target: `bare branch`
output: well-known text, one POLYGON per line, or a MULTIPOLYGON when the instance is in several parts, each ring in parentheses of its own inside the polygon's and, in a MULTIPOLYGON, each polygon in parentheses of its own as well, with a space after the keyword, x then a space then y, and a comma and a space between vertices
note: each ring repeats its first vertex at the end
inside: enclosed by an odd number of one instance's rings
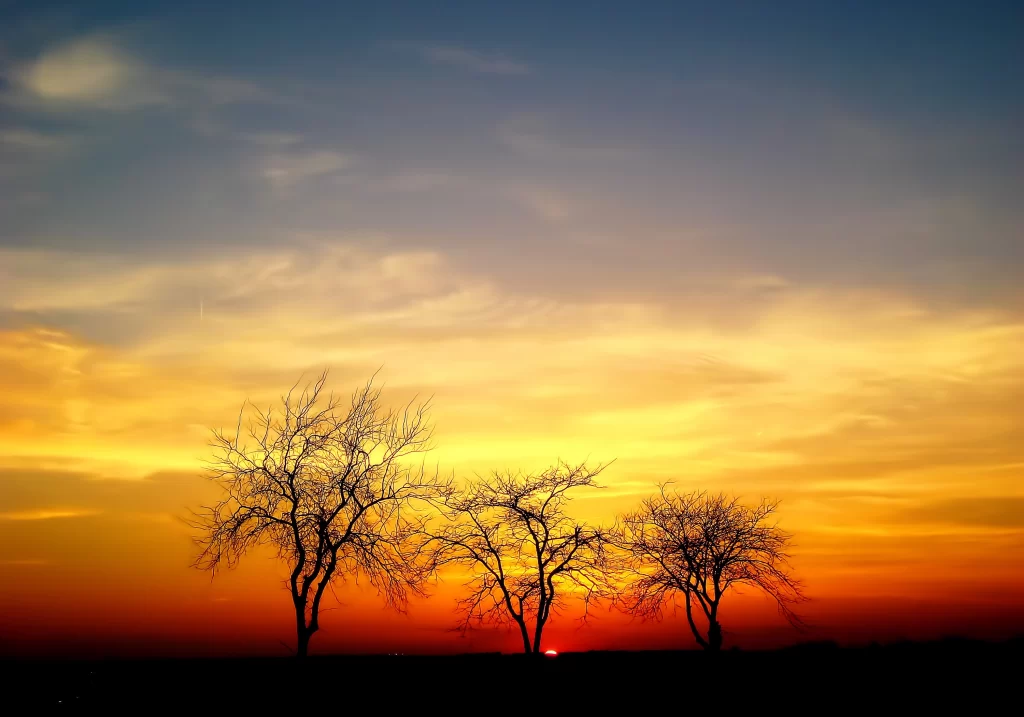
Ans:
POLYGON ((749 507, 730 497, 699 492, 683 494, 671 491, 666 483, 661 486, 658 494, 643 501, 637 510, 621 517, 613 533, 613 542, 625 555, 623 571, 631 587, 618 601, 621 609, 645 619, 662 619, 665 608, 683 602, 690 628, 699 645, 709 650, 719 650, 722 642, 719 608, 722 597, 732 588, 742 585, 753 586, 773 599, 782 615, 792 624, 799 627, 802 622, 791 606, 805 599, 799 581, 792 577, 787 550, 792 536, 779 529, 773 519, 778 501, 763 499, 757 506, 749 507), (707 634, 703 636, 694 619, 695 606, 707 624, 707 634))
POLYGON ((223 567, 232 568, 252 547, 270 544, 290 567, 288 586, 295 610, 299 655, 305 655, 310 637, 318 630, 320 605, 327 588, 348 578, 366 578, 393 609, 404 610, 410 594, 421 594, 433 568, 416 539, 425 529, 429 505, 443 503, 452 493, 451 481, 408 462, 417 455, 430 450, 432 434, 428 403, 408 405, 401 411, 386 409, 372 379, 354 393, 347 409, 335 395, 325 394, 326 371, 301 389, 297 382, 282 398, 278 409, 253 410, 247 435, 241 431, 244 407, 233 436, 214 430, 211 444, 216 455, 208 464, 209 477, 223 490, 220 501, 193 514, 192 526, 198 531, 196 567, 215 573, 223 567))
POLYGON ((599 488, 595 479, 606 466, 571 465, 561 462, 539 474, 496 472, 470 482, 463 491, 452 495, 444 508, 449 522, 431 536, 436 566, 455 564, 470 570, 466 596, 457 605, 463 618, 459 628, 463 632, 475 624, 486 623, 519 627, 525 652, 540 652, 544 627, 572 595, 583 600, 585 620, 591 603, 610 594, 604 532, 573 520, 565 510, 571 498, 569 491, 579 488, 599 488))

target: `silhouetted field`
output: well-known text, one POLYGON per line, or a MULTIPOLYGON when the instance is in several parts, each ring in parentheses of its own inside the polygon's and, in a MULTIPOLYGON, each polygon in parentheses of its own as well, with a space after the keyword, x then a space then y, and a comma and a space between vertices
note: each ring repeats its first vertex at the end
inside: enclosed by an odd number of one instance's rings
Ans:
POLYGON ((50 711, 120 710, 159 711, 170 708, 205 714, 217 711, 285 709, 330 713, 389 714, 396 709, 462 714, 596 710, 602 714, 621 705, 629 713, 669 711, 677 715, 714 705, 722 715, 785 711, 831 714, 855 703, 876 709, 966 706, 975 714, 979 705, 1009 700, 1005 707, 1015 712, 1019 705, 1024 638, 992 643, 953 639, 927 643, 908 643, 843 649, 829 643, 807 644, 776 651, 728 651, 712 656, 696 651, 567 653, 552 657, 487 654, 448 656, 349 656, 311 657, 301 664, 292 658, 106 661, 20 661, 0 663, 6 684, 4 704, 50 711))

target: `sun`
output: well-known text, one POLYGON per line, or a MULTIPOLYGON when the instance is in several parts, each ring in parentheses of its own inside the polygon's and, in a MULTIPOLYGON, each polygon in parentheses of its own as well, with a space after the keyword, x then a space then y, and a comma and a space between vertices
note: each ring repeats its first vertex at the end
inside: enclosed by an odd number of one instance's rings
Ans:
POLYGON ((553 649, 549 649, 544 652, 545 655, 550 657, 554 657, 558 655, 557 651, 553 649))

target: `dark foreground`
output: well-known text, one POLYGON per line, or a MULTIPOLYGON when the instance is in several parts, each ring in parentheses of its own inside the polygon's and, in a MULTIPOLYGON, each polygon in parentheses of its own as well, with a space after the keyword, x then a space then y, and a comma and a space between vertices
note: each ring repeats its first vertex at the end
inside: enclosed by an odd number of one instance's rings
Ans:
POLYGON ((0 663, 0 680, 4 685, 4 704, 45 711, 128 710, 141 712, 186 709, 197 715, 251 708, 263 711, 276 708, 333 713, 390 714, 397 709, 416 709, 425 713, 474 714, 525 712, 540 714, 557 709, 608 711, 623 706, 628 713, 669 711, 679 715, 712 705, 722 714, 769 712, 830 713, 856 705, 881 710, 964 707, 975 713, 982 704, 1019 706, 1024 662, 1024 638, 1001 643, 954 640, 841 649, 829 644, 807 645, 776 651, 729 651, 713 657, 697 652, 590 652, 535 658, 519 655, 469 655, 445 657, 393 656, 313 657, 302 663, 287 659, 61 662, 31 661, 0 663))

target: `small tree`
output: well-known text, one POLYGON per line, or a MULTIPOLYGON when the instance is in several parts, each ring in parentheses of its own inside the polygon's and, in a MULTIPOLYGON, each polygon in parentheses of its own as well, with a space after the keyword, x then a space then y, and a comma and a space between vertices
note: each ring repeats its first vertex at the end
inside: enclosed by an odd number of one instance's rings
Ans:
POLYGON ((571 489, 596 487, 595 479, 605 466, 589 469, 584 463, 576 467, 561 463, 538 474, 498 473, 473 481, 460 493, 451 497, 447 505, 450 522, 434 535, 438 565, 455 564, 467 567, 472 573, 467 585, 469 595, 457 603, 463 618, 460 628, 465 632, 474 623, 517 625, 525 653, 540 653, 544 628, 552 616, 570 595, 580 598, 584 607, 584 621, 592 601, 608 592, 608 558, 603 531, 575 521, 565 513, 571 489))
POLYGON ((196 566, 216 573, 222 566, 233 567, 246 552, 259 545, 271 545, 290 568, 287 583, 294 610, 297 639, 296 656, 306 657, 311 636, 318 631, 321 602, 328 587, 349 577, 363 576, 382 594, 387 604, 403 611, 410 591, 420 595, 430 566, 419 558, 411 539, 422 530, 426 517, 416 507, 447 495, 449 484, 403 463, 405 459, 428 450, 432 432, 427 419, 428 403, 398 411, 384 409, 372 379, 353 395, 348 408, 332 395, 324 396, 326 372, 297 395, 295 386, 281 401, 280 410, 257 411, 243 436, 241 413, 234 435, 215 430, 212 444, 217 453, 210 465, 210 478, 221 487, 223 495, 217 503, 194 514, 193 527, 199 530, 196 566))
POLYGON ((723 643, 718 611, 722 598, 730 589, 744 585, 752 586, 774 599, 780 612, 791 624, 800 625, 799 617, 791 610, 791 604, 803 600, 799 583, 791 576, 786 550, 792 537, 770 522, 778 505, 777 501, 764 500, 752 508, 724 495, 711 495, 701 492, 678 494, 662 486, 659 494, 643 501, 639 509, 622 517, 614 533, 616 544, 625 550, 630 587, 619 601, 626 611, 644 618, 661 619, 666 605, 676 605, 676 598, 682 597, 689 626, 698 644, 707 651, 719 651, 723 643), (706 621, 706 636, 702 634, 694 619, 693 609, 695 602, 706 621))

